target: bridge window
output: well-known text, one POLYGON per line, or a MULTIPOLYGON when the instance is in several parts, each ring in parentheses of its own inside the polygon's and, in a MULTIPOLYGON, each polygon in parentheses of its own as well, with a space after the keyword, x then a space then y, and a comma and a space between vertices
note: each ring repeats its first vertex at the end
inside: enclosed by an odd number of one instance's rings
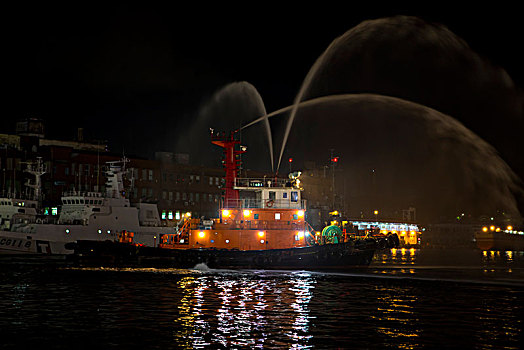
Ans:
POLYGON ((296 191, 292 191, 291 194, 291 202, 298 202, 298 192, 296 191))
POLYGON ((282 194, 282 198, 284 198, 284 199, 288 198, 288 193, 287 192, 283 192, 282 194))

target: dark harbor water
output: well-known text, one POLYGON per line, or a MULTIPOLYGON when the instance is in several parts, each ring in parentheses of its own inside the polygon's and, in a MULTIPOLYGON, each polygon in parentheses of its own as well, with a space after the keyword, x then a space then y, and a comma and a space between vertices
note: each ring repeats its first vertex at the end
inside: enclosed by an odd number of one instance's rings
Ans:
POLYGON ((449 264, 451 254, 435 252, 425 256, 419 250, 397 250, 377 255, 370 268, 341 273, 317 273, 301 271, 248 271, 149 269, 70 268, 59 264, 55 266, 15 263, 7 259, 0 260, 0 344, 2 349, 54 348, 59 349, 91 348, 96 349, 255 348, 308 348, 329 349, 408 348, 519 349, 523 337, 524 252, 492 252, 478 253, 479 264, 449 264), (447 260, 440 261, 434 257, 446 255, 447 260))

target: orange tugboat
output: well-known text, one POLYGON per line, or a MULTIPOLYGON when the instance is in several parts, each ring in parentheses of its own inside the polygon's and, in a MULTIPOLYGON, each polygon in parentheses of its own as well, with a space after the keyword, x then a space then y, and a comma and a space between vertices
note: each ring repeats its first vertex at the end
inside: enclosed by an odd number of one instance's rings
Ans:
POLYGON ((344 269, 350 267, 369 265, 377 247, 393 247, 398 245, 398 236, 394 235, 377 239, 356 239, 347 237, 338 229, 325 229, 321 232, 316 232, 306 221, 306 201, 301 198, 300 179, 292 174, 286 179, 274 177, 256 178, 239 178, 240 154, 246 151, 235 138, 236 131, 229 134, 212 134, 212 143, 224 149, 225 189, 219 217, 212 219, 186 217, 174 233, 160 235, 160 242, 157 248, 133 244, 132 234, 123 234, 118 242, 105 242, 79 241, 74 246, 75 251, 74 258, 79 263, 104 263, 125 265, 164 266, 190 268, 200 263, 204 263, 211 268, 315 269, 344 269))

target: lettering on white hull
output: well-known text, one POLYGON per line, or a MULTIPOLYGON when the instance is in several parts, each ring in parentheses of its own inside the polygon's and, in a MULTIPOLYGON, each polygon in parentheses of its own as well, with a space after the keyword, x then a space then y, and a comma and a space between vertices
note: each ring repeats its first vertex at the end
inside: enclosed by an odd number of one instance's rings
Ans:
POLYGON ((37 252, 40 253, 47 254, 51 254, 51 249, 49 241, 43 241, 37 240, 36 243, 37 252))
POLYGON ((25 250, 30 249, 33 241, 20 239, 7 238, 4 237, 0 238, 0 247, 5 247, 6 249, 25 250))

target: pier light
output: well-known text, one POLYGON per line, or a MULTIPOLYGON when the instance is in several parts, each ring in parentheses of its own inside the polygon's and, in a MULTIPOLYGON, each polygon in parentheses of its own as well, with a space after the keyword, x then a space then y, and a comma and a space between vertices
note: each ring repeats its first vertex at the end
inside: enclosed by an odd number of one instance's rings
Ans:
POLYGON ((205 233, 202 231, 201 230, 198 234, 198 235, 200 238, 204 238, 205 237, 205 233))
POLYGON ((490 230, 493 231, 495 230, 495 226, 491 225, 493 226, 490 226, 490 230))
POLYGON ((65 229, 65 233, 68 234, 70 233, 70 230, 69 229, 65 229))
POLYGON ((482 230, 483 232, 487 232, 488 231, 488 227, 483 227, 482 230))
POLYGON ((502 231, 501 230, 498 226, 495 231, 498 232, 502 231))
POLYGON ((251 213, 251 210, 247 210, 247 209, 243 211, 243 216, 245 217, 249 217, 251 213))
POLYGON ((230 211, 226 209, 222 210, 222 216, 225 217, 229 217, 230 215, 230 211))
POLYGON ((304 210, 298 210, 297 212, 297 216, 300 218, 304 217, 304 210))
POLYGON ((510 224, 508 227, 507 225, 507 230, 510 231, 514 230, 513 229, 513 228, 510 224))
POLYGON ((101 234, 102 234, 102 230, 100 229, 98 229, 98 233, 101 234))
POLYGON ((190 213, 192 212, 187 212, 186 215, 186 217, 190 218, 192 214, 190 213))
POLYGON ((259 231, 258 234, 259 237, 264 237, 265 234, 264 231, 259 231))
POLYGON ((401 235, 406 235, 406 231, 401 231, 401 235))
POLYGON ((316 236, 320 236, 321 233, 318 231, 316 232, 315 233, 316 236))

